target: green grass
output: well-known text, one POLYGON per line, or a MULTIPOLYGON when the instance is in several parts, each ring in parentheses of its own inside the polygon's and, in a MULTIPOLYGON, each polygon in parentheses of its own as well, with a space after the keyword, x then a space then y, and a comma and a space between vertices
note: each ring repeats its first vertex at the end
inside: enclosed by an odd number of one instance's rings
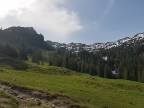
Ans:
POLYGON ((84 74, 77 74, 72 71, 62 68, 45 66, 40 66, 32 64, 31 63, 31 68, 30 68, 26 71, 20 71, 5 69, 5 72, 1 72, 0 75, 0 79, 1 81, 5 81, 19 86, 23 86, 40 90, 50 93, 55 94, 59 94, 64 95, 69 97, 73 100, 75 100, 74 104, 78 104, 84 106, 86 106, 92 108, 144 108, 144 84, 136 82, 123 80, 116 80, 99 78, 97 77, 84 74), (64 74, 68 72, 72 73, 74 74, 64 74), (62 72, 65 71, 67 72, 62 72), (56 74, 51 74, 54 73, 56 74))

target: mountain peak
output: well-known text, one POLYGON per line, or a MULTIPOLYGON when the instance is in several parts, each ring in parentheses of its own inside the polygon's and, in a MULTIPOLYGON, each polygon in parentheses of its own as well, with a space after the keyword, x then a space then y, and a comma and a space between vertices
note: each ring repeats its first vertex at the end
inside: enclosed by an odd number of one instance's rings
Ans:
POLYGON ((114 42, 100 43, 96 43, 89 45, 84 44, 80 43, 74 43, 72 42, 68 44, 64 44, 56 42, 51 42, 51 45, 54 46, 54 47, 59 49, 60 48, 65 48, 67 50, 71 51, 78 52, 82 50, 85 50, 89 52, 94 52, 94 53, 102 49, 108 49, 121 46, 121 45, 125 45, 125 43, 128 47, 128 45, 132 45, 132 44, 142 41, 143 43, 144 37, 144 33, 139 33, 137 34, 133 37, 132 38, 128 37, 126 37, 122 39, 120 39, 114 42))
POLYGON ((0 43, 4 43, 2 44, 8 43, 15 44, 13 45, 17 44, 16 46, 23 44, 21 43, 26 44, 34 47, 38 47, 43 48, 45 43, 44 41, 44 37, 40 34, 37 34, 37 33, 34 29, 33 27, 25 27, 15 26, 13 27, 12 27, 5 29, 0 32, 0 43))
POLYGON ((138 34, 133 37, 133 39, 144 38, 144 33, 140 33, 138 34))
POLYGON ((14 26, 9 28, 3 30, 3 31, 16 32, 14 33, 21 32, 27 32, 35 34, 37 34, 37 33, 33 27, 22 27, 18 26, 14 26))

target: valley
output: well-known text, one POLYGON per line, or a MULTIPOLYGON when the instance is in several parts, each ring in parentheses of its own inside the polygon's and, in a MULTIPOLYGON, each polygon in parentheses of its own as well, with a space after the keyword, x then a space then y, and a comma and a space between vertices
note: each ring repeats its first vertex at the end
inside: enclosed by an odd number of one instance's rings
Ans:
POLYGON ((0 0, 0 108, 144 108, 144 14, 142 14, 144 9, 144 0, 27 0, 0 0))
POLYGON ((121 39, 115 42, 102 43, 96 43, 92 45, 78 44, 74 43, 68 44, 63 44, 57 43, 50 41, 45 41, 43 35, 36 32, 33 27, 11 27, 7 29, 0 30, 0 108, 143 108, 144 106, 143 100, 144 100, 144 56, 144 34, 140 33, 131 38, 127 38, 121 39), (59 45, 56 48, 55 45, 59 45))

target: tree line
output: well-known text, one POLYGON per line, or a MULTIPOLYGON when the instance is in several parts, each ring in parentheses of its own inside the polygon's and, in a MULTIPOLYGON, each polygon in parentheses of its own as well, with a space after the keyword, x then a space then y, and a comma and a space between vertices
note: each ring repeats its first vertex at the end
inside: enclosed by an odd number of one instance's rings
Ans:
POLYGON ((45 51, 49 53, 47 54, 42 54, 42 53, 46 52, 42 49, 34 47, 30 47, 26 44, 22 44, 16 47, 12 47, 11 45, 7 44, 1 44, 0 47, 0 57, 10 57, 16 59, 22 60, 26 60, 30 57, 34 63, 38 63, 38 64, 46 61, 47 58, 48 64, 48 65, 53 66, 65 67, 66 68, 82 73, 87 73, 91 75, 95 75, 106 78, 118 78, 136 81, 143 82, 144 82, 144 44, 138 44, 134 46, 125 46, 125 45, 115 48, 113 48, 105 50, 101 49, 99 52, 95 53, 91 53, 87 51, 84 50, 80 52, 76 53, 72 51, 68 51, 59 49, 56 51, 45 51), (44 57, 44 56, 48 56, 49 57, 44 57))
POLYGON ((49 57, 48 61, 49 65, 63 67, 79 72, 83 73, 87 73, 93 75, 95 75, 106 78, 117 78, 131 80, 135 81, 144 82, 144 45, 142 44, 143 45, 128 46, 124 46, 124 45, 120 47, 108 49, 109 50, 102 50, 96 53, 91 53, 86 51, 82 51, 77 53, 75 53, 71 51, 64 51, 59 49, 59 50, 50 54, 49 53, 49 57))
POLYGON ((42 60, 41 51, 42 49, 27 47, 27 45, 23 44, 22 44, 18 47, 17 48, 13 47, 12 46, 8 44, 3 44, 5 45, 0 45, 0 56, 1 58, 6 57, 8 57, 21 60, 28 60, 28 57, 32 58, 32 62, 37 63, 38 63, 42 60))

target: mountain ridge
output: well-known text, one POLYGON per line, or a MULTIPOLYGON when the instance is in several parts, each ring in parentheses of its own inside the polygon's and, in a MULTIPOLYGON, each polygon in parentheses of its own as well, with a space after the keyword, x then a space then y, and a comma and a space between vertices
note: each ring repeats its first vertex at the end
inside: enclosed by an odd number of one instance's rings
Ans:
POLYGON ((50 47, 49 45, 45 43, 44 38, 44 36, 40 33, 39 35, 33 27, 28 27, 12 26, 14 27, 10 27, 2 30, 2 27, 0 30, 0 44, 9 44, 15 46, 13 47, 18 47, 22 45, 23 44, 29 47, 36 48, 47 49, 51 49, 51 45, 50 47))
POLYGON ((51 47, 54 47, 56 49, 61 49, 70 51, 75 52, 79 52, 84 50, 90 52, 95 53, 101 50, 109 49, 122 46, 134 46, 136 44, 143 44, 144 42, 144 32, 140 33, 137 34, 130 38, 131 37, 126 37, 113 42, 99 43, 89 44, 89 45, 82 43, 76 43, 72 42, 68 44, 56 42, 51 41, 47 40, 47 41, 44 40, 44 36, 42 34, 38 34, 33 27, 21 27, 19 26, 17 27, 13 26, 15 27, 10 27, 6 29, 2 30, 2 27, 0 30, 0 41, 1 43, 16 44, 20 45, 24 43, 28 44, 28 45, 45 49, 54 49, 51 47))
POLYGON ((85 50, 89 52, 96 52, 102 49, 108 49, 121 46, 125 44, 126 45, 130 45, 141 42, 142 45, 144 42, 144 31, 143 33, 139 33, 130 38, 131 37, 126 37, 113 42, 100 43, 96 43, 88 45, 86 44, 80 43, 76 43, 72 42, 68 44, 56 42, 51 41, 47 40, 46 42, 49 44, 50 44, 57 49, 64 49, 70 51, 78 52, 82 50, 85 50))

